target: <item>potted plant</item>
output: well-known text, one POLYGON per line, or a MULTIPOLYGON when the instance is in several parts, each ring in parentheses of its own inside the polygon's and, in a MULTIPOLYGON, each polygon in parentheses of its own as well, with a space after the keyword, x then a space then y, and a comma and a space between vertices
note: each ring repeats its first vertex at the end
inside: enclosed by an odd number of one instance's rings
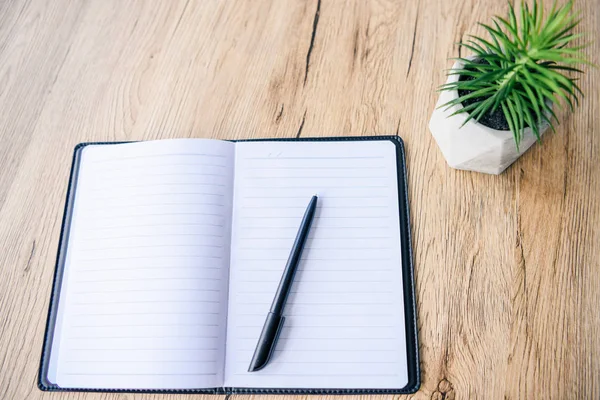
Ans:
POLYGON ((472 57, 458 58, 449 73, 447 82, 439 88, 440 96, 430 121, 429 127, 450 167, 493 174, 501 173, 542 136, 549 126, 553 131, 558 121, 555 110, 560 106, 561 100, 573 110, 573 102, 578 103, 577 95, 582 94, 572 75, 583 72, 573 66, 588 63, 581 51, 584 46, 573 43, 583 35, 571 33, 579 22, 578 15, 572 12, 573 2, 569 2, 559 7, 554 6, 545 17, 541 3, 535 0, 531 8, 526 3, 522 3, 518 12, 510 5, 508 18, 494 17, 492 25, 480 24, 489 34, 489 39, 471 35, 468 41, 458 44, 473 53, 472 57))

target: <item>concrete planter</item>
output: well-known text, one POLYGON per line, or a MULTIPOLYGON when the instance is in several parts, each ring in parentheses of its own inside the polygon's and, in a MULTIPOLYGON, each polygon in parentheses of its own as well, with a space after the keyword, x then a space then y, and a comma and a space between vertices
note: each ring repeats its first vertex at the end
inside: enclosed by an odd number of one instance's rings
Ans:
MULTIPOLYGON (((491 174, 500 174, 535 143, 536 138, 531 128, 525 128, 518 152, 511 131, 502 131, 489 128, 477 122, 473 119, 461 127, 467 116, 466 112, 449 117, 454 112, 463 106, 456 105, 447 110, 438 107, 458 97, 457 91, 442 91, 440 95, 429 124, 429 128, 449 166, 458 169, 467 170, 491 174)), ((550 127, 546 122, 539 126, 540 135, 550 127)), ((459 79, 459 75, 449 75, 447 83, 454 82, 459 79)), ((462 69, 462 62, 458 61, 454 64, 453 69, 462 69)))

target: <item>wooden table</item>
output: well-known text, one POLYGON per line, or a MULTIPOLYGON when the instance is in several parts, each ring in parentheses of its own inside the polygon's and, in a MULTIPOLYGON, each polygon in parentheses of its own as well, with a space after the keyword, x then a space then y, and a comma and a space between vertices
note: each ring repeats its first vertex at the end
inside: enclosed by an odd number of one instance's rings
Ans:
MULTIPOLYGON (((184 396, 165 396, 39 392, 36 378, 73 145, 85 141, 145 140, 178 137, 233 138, 400 134, 407 146, 423 384, 413 399, 600 398, 600 112, 599 69, 591 70, 580 82, 586 97, 575 113, 560 112, 561 125, 499 177, 452 170, 446 164, 426 126, 436 99, 435 87, 444 81, 443 69, 452 65, 446 58, 458 55, 456 43, 468 33, 479 32, 476 22, 506 11, 504 2, 471 0, 371 1, 312 0, 232 1, 107 1, 5 1, 0 4, 0 206, 0 399, 96 399, 189 398, 184 396)), ((599 63, 600 0, 577 1, 583 11, 581 29, 596 41, 586 51, 599 63)))

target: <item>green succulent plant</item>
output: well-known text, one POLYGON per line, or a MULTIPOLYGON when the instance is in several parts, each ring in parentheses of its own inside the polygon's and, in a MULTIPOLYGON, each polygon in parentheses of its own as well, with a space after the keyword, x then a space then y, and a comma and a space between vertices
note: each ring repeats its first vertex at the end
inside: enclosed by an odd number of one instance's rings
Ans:
POLYGON ((540 136, 539 124, 546 121, 554 131, 558 120, 554 110, 561 99, 573 110, 574 102, 578 105, 578 95, 584 96, 572 75, 583 72, 574 66, 589 63, 582 51, 586 44, 574 44, 584 34, 572 32, 579 22, 579 14, 573 11, 573 0, 557 7, 555 3, 545 17, 542 4, 535 0, 530 8, 524 1, 517 12, 509 2, 508 18, 494 17, 492 25, 480 24, 489 34, 489 40, 475 35, 458 44, 473 52, 473 57, 456 59, 463 63, 461 68, 452 70, 447 74, 461 76, 458 80, 442 85, 438 90, 447 91, 458 90, 459 96, 440 107, 462 106, 453 115, 460 113, 469 113, 465 123, 472 119, 479 121, 483 116, 501 112, 513 134, 517 149, 528 125, 539 140, 540 136))

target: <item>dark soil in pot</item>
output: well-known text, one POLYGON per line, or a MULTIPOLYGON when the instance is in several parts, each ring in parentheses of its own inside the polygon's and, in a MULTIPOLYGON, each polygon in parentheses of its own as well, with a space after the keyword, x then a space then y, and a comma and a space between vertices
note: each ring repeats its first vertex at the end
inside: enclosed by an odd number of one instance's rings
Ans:
MULTIPOLYGON (((478 122, 487 127, 497 130, 509 130, 509 126, 507 121, 501 108, 499 106, 495 111, 491 113, 487 113, 482 115, 478 122)), ((485 97, 474 97, 466 100, 462 102, 463 108, 473 103, 478 102, 485 100, 485 97)), ((458 90, 458 95, 463 96, 471 93, 471 91, 465 90, 458 90)), ((464 76, 460 75, 459 79, 460 81, 473 79, 471 76, 464 76)))
MULTIPOLYGON (((507 131, 510 129, 501 107, 498 107, 495 111, 491 113, 487 113, 482 115, 478 122, 485 126, 496 130, 500 130, 507 131)), ((468 99, 462 102, 463 108, 473 103, 482 101, 486 99, 486 97, 477 97, 468 99)), ((474 79, 472 76, 466 76, 462 75, 459 77, 459 81, 468 81, 474 79)), ((459 97, 471 93, 471 91, 467 90, 458 90, 459 97)))

